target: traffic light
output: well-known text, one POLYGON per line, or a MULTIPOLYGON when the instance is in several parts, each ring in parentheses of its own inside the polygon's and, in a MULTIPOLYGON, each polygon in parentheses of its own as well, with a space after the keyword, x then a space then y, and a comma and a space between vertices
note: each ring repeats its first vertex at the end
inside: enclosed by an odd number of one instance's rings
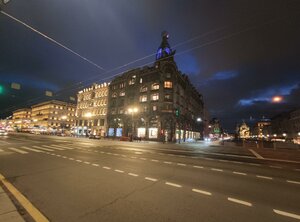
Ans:
POLYGON ((2 85, 0 85, 0 95, 3 94, 4 94, 4 86, 2 85))
POLYGON ((175 109, 175 116, 178 117, 179 117, 180 113, 180 110, 179 109, 175 109))

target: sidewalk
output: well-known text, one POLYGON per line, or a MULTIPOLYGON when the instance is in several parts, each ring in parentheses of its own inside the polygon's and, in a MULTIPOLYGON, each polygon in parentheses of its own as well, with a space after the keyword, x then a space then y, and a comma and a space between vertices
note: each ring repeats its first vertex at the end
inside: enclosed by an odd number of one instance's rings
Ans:
POLYGON ((17 210, 15 206, 4 190, 3 190, 1 186, 0 187, 0 221, 3 222, 25 222, 23 218, 17 210))

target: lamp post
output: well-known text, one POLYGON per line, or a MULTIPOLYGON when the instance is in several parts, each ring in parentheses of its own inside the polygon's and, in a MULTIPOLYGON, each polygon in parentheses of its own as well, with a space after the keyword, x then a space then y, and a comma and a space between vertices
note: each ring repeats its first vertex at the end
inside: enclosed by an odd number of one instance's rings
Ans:
POLYGON ((62 123, 61 122, 62 130, 62 136, 64 133, 65 121, 67 118, 67 116, 65 115, 61 117, 62 123))
POLYGON ((138 110, 135 106, 134 108, 130 108, 128 109, 128 113, 132 114, 131 115, 131 122, 132 120, 131 129, 131 136, 130 140, 132 141, 134 130, 134 124, 133 117, 134 113, 137 113, 138 111, 138 110))

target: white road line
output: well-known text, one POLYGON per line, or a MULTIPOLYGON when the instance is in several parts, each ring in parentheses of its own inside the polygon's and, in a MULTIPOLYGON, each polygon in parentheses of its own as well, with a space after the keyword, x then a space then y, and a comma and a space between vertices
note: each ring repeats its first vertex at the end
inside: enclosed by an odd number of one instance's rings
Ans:
POLYGON ((74 149, 74 148, 66 146, 67 145, 64 146, 53 144, 49 146, 54 147, 56 147, 66 149, 70 149, 70 150, 74 149))
POLYGON ((248 150, 251 152, 255 157, 256 155, 256 158, 260 159, 264 159, 262 156, 253 150, 251 149, 248 150))
POLYGON ((139 158, 142 160, 148 160, 145 158, 139 158))
POLYGON ((98 167, 100 165, 98 164, 91 164, 94 166, 98 167))
POLYGON ((202 193, 200 194, 209 195, 213 195, 209 192, 197 189, 192 189, 193 192, 202 193))
POLYGON ((23 149, 24 149, 35 152, 42 152, 43 154, 44 151, 39 150, 31 148, 24 146, 20 147, 23 149))
POLYGON ((28 152, 15 148, 8 148, 8 149, 16 152, 22 154, 28 154, 28 152))
POLYGON ((295 214, 279 210, 275 209, 273 209, 274 212, 280 215, 289 217, 300 220, 300 215, 295 214))
POLYGON ((104 169, 110 170, 112 168, 105 166, 101 167, 104 169))
POLYGON ((155 181, 153 182, 159 181, 157 179, 149 177, 145 177, 146 180, 155 181))
POLYGON ((121 173, 124 173, 124 171, 116 169, 114 171, 121 173))
POLYGON ((55 156, 60 157, 62 156, 58 154, 55 156))
POLYGON ((118 156, 120 155, 115 153, 112 155, 118 156))
POLYGON ((187 156, 182 155, 178 155, 178 157, 182 157, 183 158, 187 156))
POLYGON ((61 148, 55 147, 54 147, 46 145, 41 145, 44 147, 53 149, 58 150, 66 150, 61 148))
POLYGON ((202 166, 199 166, 195 165, 192 167, 197 168, 201 169, 205 167, 202 166))
POLYGON ((90 164, 91 163, 87 161, 83 162, 86 164, 90 164))
POLYGON ((106 152, 100 151, 101 154, 104 154, 106 152))
POLYGON ((78 162, 82 162, 82 160, 75 160, 78 162))
POLYGON ((252 206, 252 204, 248 202, 233 198, 228 197, 228 200, 232 202, 233 202, 247 206, 252 206))
POLYGON ((167 182, 165 182, 165 184, 171 186, 179 188, 183 187, 182 186, 178 184, 167 182))
POLYGON ((224 160, 221 159, 217 161, 224 162, 230 162, 228 160, 224 160))
POLYGON ((177 163, 177 165, 182 166, 186 166, 186 164, 181 163, 177 163))
POLYGON ((45 148, 38 146, 32 146, 35 148, 40 149, 46 151, 51 151, 51 152, 55 150, 51 149, 45 148))
POLYGON ((270 165, 269 167, 273 168, 282 169, 282 167, 278 166, 274 166, 270 165))
POLYGON ((142 154, 142 152, 135 152, 135 154, 142 154))
POLYGON ((138 175, 133 173, 128 173, 128 175, 136 177, 138 177, 138 175))
POLYGON ((0 149, 0 152, 4 152, 4 150, 2 149, 0 149))
POLYGON ((123 157, 128 157, 125 155, 120 155, 123 157))
POLYGON ((261 164, 252 163, 248 163, 249 165, 256 166, 261 166, 261 164))
POLYGON ((223 171, 222 169, 212 168, 211 169, 211 170, 220 172, 224 172, 223 171))
POLYGON ((233 171, 233 174, 242 175, 248 175, 245 173, 233 171))
POLYGON ((172 164, 172 162, 166 161, 165 161, 162 163, 168 164, 172 164))
POLYGON ((69 160, 74 160, 74 158, 69 158, 69 160))
POLYGON ((159 161, 155 159, 151 159, 151 161, 155 162, 159 162, 159 161))
POLYGON ((295 184, 299 184, 300 186, 300 182, 296 181, 288 180, 286 182, 295 184))
POLYGON ((265 176, 257 175, 255 176, 258 178, 271 180, 274 178, 265 176))
POLYGON ((56 156, 54 155, 56 154, 52 153, 49 155, 56 156))
POLYGON ((62 158, 66 159, 67 157, 66 156, 62 156, 62 158))

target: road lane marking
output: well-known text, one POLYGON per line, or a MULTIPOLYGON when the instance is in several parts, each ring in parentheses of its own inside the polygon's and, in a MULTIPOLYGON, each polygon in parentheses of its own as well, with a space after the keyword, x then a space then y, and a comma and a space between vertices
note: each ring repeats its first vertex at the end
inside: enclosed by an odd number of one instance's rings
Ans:
POLYGON ((168 164, 172 164, 172 162, 166 161, 165 161, 162 163, 168 164))
POLYGON ((83 162, 86 164, 90 164, 91 163, 87 161, 83 162))
POLYGON ((261 166, 261 164, 251 163, 247 163, 250 165, 257 166, 261 166))
POLYGON ((135 154, 142 154, 142 152, 135 152, 135 154))
POLYGON ((159 161, 155 159, 151 159, 151 161, 155 162, 159 162, 159 161))
POLYGON ((98 164, 91 164, 94 166, 98 167, 100 165, 98 164))
POLYGON ((45 151, 38 150, 33 148, 25 147, 27 146, 23 146, 20 148, 24 149, 35 152, 39 152, 42 153, 45 151))
POLYGON ((101 167, 104 169, 110 170, 112 168, 105 166, 101 167))
POLYGON ((300 182, 297 181, 287 180, 288 183, 299 184, 300 184, 300 182))
POLYGON ((0 152, 4 152, 4 150, 2 149, 0 149, 0 152))
POLYGON ((182 155, 178 155, 178 157, 179 157, 183 158, 187 156, 182 155))
POLYGON ((252 206, 252 204, 248 202, 241 200, 233 198, 228 197, 227 199, 232 202, 233 202, 247 206, 252 206))
POLYGON ((58 154, 55 156, 60 157, 62 156, 58 154))
POLYGON ((119 173, 124 173, 124 171, 116 169, 114 171, 118 172, 119 173))
POLYGON ((58 147, 54 147, 46 145, 41 145, 44 147, 53 149, 58 150, 66 150, 58 147))
POLYGON ((186 164, 181 163, 177 163, 177 165, 182 166, 186 166, 186 164))
POLYGON ((179 188, 183 187, 181 185, 169 182, 165 182, 165 184, 171 186, 179 188))
POLYGON ((74 149, 74 148, 66 146, 56 145, 57 144, 53 144, 49 146, 53 147, 57 147, 65 149, 69 149, 70 150, 74 149))
POLYGON ((120 155, 123 157, 128 157, 125 155, 120 155))
POLYGON ((8 148, 8 149, 16 152, 22 154, 28 154, 28 152, 15 148, 8 148))
POLYGON ((82 160, 75 160, 78 162, 82 162, 82 160))
POLYGON ((270 165, 269 167, 278 169, 282 169, 282 167, 278 166, 274 166, 270 165))
POLYGON ((263 157, 252 149, 249 149, 249 150, 256 158, 261 159, 265 159, 263 157))
POLYGON ((157 179, 149 177, 145 177, 146 180, 155 181, 153 182, 159 181, 157 179))
POLYGON ((113 155, 115 156, 119 156, 119 154, 114 153, 113 155))
POLYGON ((67 157, 66 156, 62 156, 62 158, 66 159, 67 157))
POLYGON ((222 169, 212 168, 210 169, 213 171, 223 172, 223 170, 222 169))
POLYGON ((300 220, 300 215, 295 214, 279 210, 275 209, 273 209, 274 212, 280 215, 289 217, 300 220))
POLYGON ((138 177, 138 175, 133 173, 128 173, 128 175, 136 177, 138 177))
POLYGON ((206 195, 213 195, 209 192, 197 189, 192 189, 193 192, 195 192, 206 195))
POLYGON ((51 149, 45 148, 38 146, 32 146, 32 147, 46 151, 51 151, 51 152, 55 150, 51 149))
POLYGON ((233 171, 233 174, 242 175, 248 175, 246 173, 233 171))
POLYGON ((192 167, 197 168, 201 169, 205 167, 202 166, 195 165, 192 167))
POLYGON ((223 160, 221 159, 217 161, 224 162, 231 162, 227 160, 223 160))
POLYGON ((274 178, 265 176, 257 175, 255 176, 258 178, 271 180, 274 178))
POLYGON ((142 160, 148 160, 145 158, 139 158, 142 160))
POLYGON ((69 158, 69 160, 74 160, 74 158, 69 158))
POLYGON ((0 180, 3 184, 18 201, 21 205, 23 207, 24 207, 31 217, 37 222, 49 222, 49 221, 33 204, 20 192, 9 182, 5 179, 3 175, 0 174, 0 180))
POLYGON ((134 156, 129 157, 132 159, 136 159, 138 157, 134 156))

